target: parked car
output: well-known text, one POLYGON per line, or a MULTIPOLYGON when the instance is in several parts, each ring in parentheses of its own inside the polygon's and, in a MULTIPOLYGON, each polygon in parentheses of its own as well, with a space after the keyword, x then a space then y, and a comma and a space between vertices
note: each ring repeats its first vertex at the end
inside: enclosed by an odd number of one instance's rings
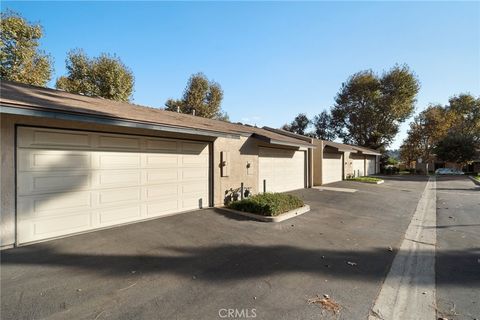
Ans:
POLYGON ((435 174, 440 175, 462 175, 464 174, 461 170, 449 168, 440 168, 435 171, 435 174))

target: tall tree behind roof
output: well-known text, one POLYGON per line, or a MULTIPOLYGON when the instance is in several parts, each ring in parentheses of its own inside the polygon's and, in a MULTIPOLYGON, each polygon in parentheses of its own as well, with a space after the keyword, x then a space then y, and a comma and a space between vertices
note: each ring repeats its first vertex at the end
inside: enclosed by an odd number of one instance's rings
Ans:
POLYGON ((358 72, 350 77, 342 86, 336 97, 334 106, 331 111, 333 125, 337 134, 344 142, 376 149, 385 149, 393 140, 399 130, 399 125, 412 115, 420 85, 415 75, 406 65, 400 66, 396 65, 390 70, 379 75, 370 70, 358 72))
POLYGON ((69 52, 66 61, 67 75, 57 78, 56 87, 71 93, 83 94, 89 96, 97 96, 112 100, 123 101, 130 101, 134 86, 134 77, 132 72, 117 56, 104 53, 98 57, 90 58, 81 50, 77 49, 69 52))
POLYGON ((203 73, 196 73, 191 76, 188 82, 181 99, 168 99, 165 104, 165 109, 169 111, 178 111, 182 113, 191 114, 195 113, 196 116, 221 120, 228 121, 228 115, 220 109, 223 98, 223 91, 221 87, 217 82, 209 80, 203 73))
POLYGON ((51 78, 52 70, 52 57, 39 49, 39 41, 43 35, 42 25, 36 24, 31 24, 18 14, 11 11, 1 12, 0 49, 0 76, 2 80, 9 80, 32 85, 45 86, 51 78))

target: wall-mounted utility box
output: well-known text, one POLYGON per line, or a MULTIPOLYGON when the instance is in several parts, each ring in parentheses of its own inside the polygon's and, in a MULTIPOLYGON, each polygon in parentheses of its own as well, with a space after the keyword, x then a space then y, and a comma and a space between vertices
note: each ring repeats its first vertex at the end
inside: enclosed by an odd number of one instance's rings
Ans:
POLYGON ((248 162, 246 163, 247 175, 252 175, 254 174, 254 170, 252 166, 252 163, 250 162, 248 162))
POLYGON ((222 177, 228 177, 230 174, 230 165, 231 167, 230 160, 230 153, 226 151, 221 151, 220 156, 221 178, 222 177))

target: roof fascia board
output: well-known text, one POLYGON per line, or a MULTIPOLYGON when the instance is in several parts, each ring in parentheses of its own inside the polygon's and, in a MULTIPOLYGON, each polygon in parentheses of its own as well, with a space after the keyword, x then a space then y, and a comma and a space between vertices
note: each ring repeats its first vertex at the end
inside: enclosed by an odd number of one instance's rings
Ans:
POLYGON ((123 119, 117 119, 91 115, 69 113, 54 111, 38 110, 23 108, 13 107, 0 104, 0 113, 19 115, 50 118, 55 119, 76 121, 100 124, 135 128, 148 129, 160 131, 198 135, 213 137, 221 137, 235 139, 240 139, 240 134, 227 133, 191 128, 186 128, 170 126, 125 120, 123 119))
POLYGON ((327 141, 324 141, 324 147, 328 146, 329 147, 336 149, 340 152, 344 152, 357 153, 358 151, 357 149, 349 148, 350 147, 343 148, 336 145, 329 144, 327 141))
POLYGON ((370 151, 361 149, 354 148, 357 150, 358 150, 359 153, 367 155, 380 155, 382 154, 374 151, 370 151))
POLYGON ((255 133, 251 136, 263 142, 270 143, 268 144, 278 145, 295 147, 299 147, 316 148, 316 146, 309 144, 298 143, 288 142, 272 139, 256 133, 255 133))
POLYGON ((288 146, 299 147, 304 147, 311 148, 313 149, 317 147, 311 144, 293 143, 281 141, 280 140, 270 139, 270 143, 272 144, 288 146))
POLYGON ((290 137, 300 140, 302 140, 307 142, 312 143, 313 139, 314 138, 304 136, 286 131, 284 130, 268 127, 269 126, 263 126, 262 129, 276 133, 290 137))

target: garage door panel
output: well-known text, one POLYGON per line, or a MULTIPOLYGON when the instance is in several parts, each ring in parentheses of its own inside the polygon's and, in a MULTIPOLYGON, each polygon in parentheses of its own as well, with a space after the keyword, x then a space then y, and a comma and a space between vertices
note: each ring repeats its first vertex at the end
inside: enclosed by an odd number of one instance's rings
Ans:
POLYGON ((178 151, 178 143, 180 142, 169 140, 160 140, 146 139, 146 150, 154 151, 156 152, 168 154, 176 154, 178 151))
POLYGON ((65 190, 69 191, 89 189, 91 186, 90 176, 89 172, 26 172, 17 174, 17 195, 27 195, 56 192, 65 191, 65 190))
POLYGON ((145 157, 145 164, 147 168, 174 168, 178 167, 179 163, 179 158, 177 155, 171 154, 146 154, 145 157))
POLYGON ((135 188, 118 188, 112 189, 102 190, 98 192, 99 196, 99 205, 109 205, 117 203, 136 201, 137 202, 141 200, 141 187, 137 187, 135 188))
POLYGON ((206 155, 184 155, 180 158, 182 158, 182 166, 197 167, 203 167, 208 164, 208 156, 206 155))
POLYGON ((17 156, 18 160, 18 171, 46 171, 71 170, 82 170, 89 169, 91 165, 91 155, 87 153, 68 151, 55 151, 31 149, 18 150, 17 156))
POLYGON ((138 220, 141 218, 141 205, 139 204, 129 206, 122 206, 117 208, 113 208, 98 210, 99 223, 101 227, 107 226, 138 220))
POLYGON ((165 184, 167 185, 162 185, 145 187, 145 196, 147 201, 162 199, 177 199, 179 196, 178 185, 176 184, 165 184))
POLYGON ((29 128, 23 128, 23 133, 22 140, 17 142, 19 147, 41 147, 47 145, 50 147, 52 146, 85 147, 89 147, 91 144, 91 137, 88 133, 76 132, 70 132, 66 131, 62 132, 53 132, 47 129, 29 128))
POLYGON ((200 180, 202 181, 208 177, 208 171, 206 170, 199 170, 196 168, 185 168, 181 169, 181 178, 183 181, 190 180, 200 180))
POLYGON ((101 171, 93 172, 94 176, 99 178, 94 180, 94 187, 99 188, 124 187, 137 186, 141 184, 141 170, 112 170, 110 171, 101 171))
POLYGON ((181 187, 182 194, 186 195, 187 194, 198 194, 203 195, 207 193, 209 191, 208 190, 205 185, 201 182, 196 182, 198 183, 193 183, 183 184, 181 187))
POLYGON ((141 163, 141 155, 134 153, 100 153, 98 155, 99 159, 98 163, 99 163, 98 169, 116 169, 135 168, 139 168, 141 163))
POLYGON ((46 216, 51 216, 68 212, 84 210, 89 210, 92 206, 92 196, 91 192, 68 192, 68 193, 27 196, 23 197, 17 204, 17 211, 19 219, 23 219, 46 216))
POLYGON ((180 174, 179 169, 175 168, 171 169, 161 169, 149 170, 145 170, 146 178, 145 184, 154 184, 171 182, 175 182, 179 181, 180 177, 180 174))
POLYGON ((167 201, 148 203, 146 205, 146 215, 149 217, 159 216, 170 213, 178 211, 180 207, 178 201, 179 200, 169 200, 167 201))
POLYGON ((182 207, 188 210, 190 209, 201 208, 208 206, 208 199, 207 199, 203 197, 193 197, 191 198, 184 198, 181 200, 180 200, 182 204, 182 207))
POLYGON ((194 143, 182 142, 181 146, 181 150, 183 154, 192 154, 199 155, 207 152, 207 147, 202 143, 194 143))
POLYGON ((19 243, 23 243, 90 230, 201 207, 208 206, 209 192, 209 160, 208 143, 193 142, 159 139, 148 137, 114 135, 91 132, 77 133, 84 138, 79 144, 75 132, 51 129, 26 128, 20 127, 17 131, 18 147, 17 152, 17 234, 19 243), (36 139, 36 144, 31 143, 36 139))
POLYGON ((98 147, 104 149, 112 148, 115 149, 121 149, 140 150, 141 141, 140 138, 135 138, 125 137, 106 135, 99 135, 98 140, 98 147))
MULTIPOLYGON (((63 234, 67 229, 71 232, 78 232, 86 230, 90 228, 92 224, 91 220, 92 220, 90 213, 85 213, 81 212, 83 213, 71 214, 53 218, 36 220, 30 224, 27 223, 24 227, 31 229, 32 236, 25 239, 24 238, 24 242, 30 241, 35 239, 39 237, 52 237, 57 236, 63 234)), ((21 235, 25 235, 29 233, 26 232, 20 232, 21 235)), ((22 239, 18 239, 21 241, 22 239)))

